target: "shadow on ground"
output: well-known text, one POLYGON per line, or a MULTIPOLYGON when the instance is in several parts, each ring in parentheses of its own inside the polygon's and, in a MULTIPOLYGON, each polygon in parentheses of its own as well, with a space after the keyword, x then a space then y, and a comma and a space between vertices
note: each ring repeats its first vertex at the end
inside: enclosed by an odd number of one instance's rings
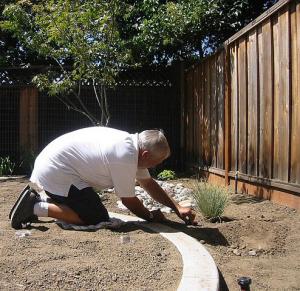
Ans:
POLYGON ((237 205, 248 203, 249 204, 260 203, 264 201, 263 199, 257 197, 251 196, 246 196, 242 194, 236 194, 230 198, 231 202, 237 205))
POLYGON ((228 242, 221 232, 216 228, 210 228, 199 226, 188 226, 188 228, 185 224, 172 221, 169 221, 165 223, 166 225, 171 227, 174 229, 184 233, 198 240, 198 241, 203 240, 208 244, 216 246, 217 245, 228 246, 229 244, 228 242))

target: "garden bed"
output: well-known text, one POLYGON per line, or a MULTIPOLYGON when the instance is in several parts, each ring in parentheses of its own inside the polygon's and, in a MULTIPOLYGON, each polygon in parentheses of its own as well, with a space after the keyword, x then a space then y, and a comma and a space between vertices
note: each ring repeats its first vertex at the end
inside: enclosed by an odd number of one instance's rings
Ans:
POLYGON ((1 252, 0 263, 0 290, 145 290, 176 290, 181 278, 182 270, 182 263, 180 254, 172 244, 157 233, 153 233, 146 229, 142 229, 133 224, 128 223, 117 230, 102 229, 94 232, 63 230, 50 219, 45 219, 40 223, 34 223, 29 230, 28 236, 18 237, 19 231, 10 228, 8 217, 9 210, 19 193, 28 181, 24 179, 1 181, 0 188, 0 248, 1 252), (130 242, 127 238, 123 236, 130 236, 130 242))
MULTIPOLYGON (((0 289, 10 290, 65 289, 94 289, 117 290, 176 290, 181 277, 182 268, 180 255, 173 245, 158 235, 130 224, 117 231, 103 230, 92 232, 65 231, 49 221, 33 225, 30 236, 22 238, 15 238, 15 231, 9 227, 7 215, 17 195, 27 182, 25 179, 1 182, 0 193, 1 212, 0 217, 1 254, 0 263, 0 289), (129 234, 132 242, 127 244, 120 244, 120 237, 125 233, 129 234)), ((243 195, 232 195, 230 204, 225 211, 225 220, 221 223, 206 222, 199 214, 199 227, 186 227, 173 213, 165 215, 171 220, 168 225, 188 234, 204 244, 213 257, 225 280, 229 290, 238 290, 237 277, 248 276, 252 278, 251 290, 299 290, 300 258, 300 213, 292 209, 274 204, 269 201, 262 201, 243 195)), ((107 192, 102 198, 109 211, 130 214, 117 208, 117 196, 107 192)), ((179 182, 191 188, 194 181, 186 178, 171 183, 179 182)))

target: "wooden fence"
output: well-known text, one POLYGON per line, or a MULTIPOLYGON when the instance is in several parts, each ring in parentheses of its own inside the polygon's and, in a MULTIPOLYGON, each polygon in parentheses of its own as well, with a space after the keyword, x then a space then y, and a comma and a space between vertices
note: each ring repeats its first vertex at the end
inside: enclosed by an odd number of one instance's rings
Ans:
MULTIPOLYGON (((33 72, 27 68, 22 70, 10 68, 0 70, 0 157, 8 156, 19 165, 31 153, 37 153, 52 140, 62 134, 83 127, 91 126, 90 121, 80 113, 70 110, 57 98, 39 91, 29 83, 37 69, 44 70, 44 68, 38 68, 33 72)), ((111 117, 109 126, 135 133, 146 129, 157 128, 163 128, 172 149, 171 157, 158 167, 157 171, 166 168, 177 169, 180 165, 180 93, 179 83, 180 66, 175 65, 164 69, 142 69, 130 72, 126 71, 121 75, 116 88, 107 90, 108 102, 111 117)), ((99 116, 100 112, 93 90, 90 86, 86 85, 82 87, 81 97, 85 105, 94 116, 99 116)))
POLYGON ((224 177, 226 185, 235 182, 242 191, 248 191, 260 196, 264 196, 295 207, 300 207, 300 84, 300 5, 299 1, 280 1, 262 15, 224 43, 224 47, 215 54, 207 58, 200 63, 191 67, 185 71, 185 90, 183 124, 185 134, 186 164, 214 174, 220 178, 224 177))

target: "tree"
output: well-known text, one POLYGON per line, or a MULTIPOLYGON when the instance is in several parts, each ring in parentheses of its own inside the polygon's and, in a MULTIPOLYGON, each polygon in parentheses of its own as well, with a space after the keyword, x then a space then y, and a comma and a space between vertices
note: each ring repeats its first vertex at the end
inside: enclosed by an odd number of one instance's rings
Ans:
POLYGON ((45 90, 51 95, 55 95, 65 103, 68 108, 78 111, 88 117, 93 124, 108 124, 110 118, 106 98, 106 87, 115 85, 117 76, 122 70, 143 65, 166 65, 176 60, 192 60, 197 59, 214 50, 226 39, 250 21, 276 1, 269 0, 250 1, 246 0, 218 0, 214 1, 206 0, 179 0, 175 1, 157 0, 122 0, 46 0, 38 1, 22 0, 18 2, 6 0, 7 3, 15 3, 6 6, 3 13, 5 19, 0 26, 7 34, 6 48, 9 53, 14 54, 15 59, 30 60, 31 64, 38 60, 49 65, 48 72, 34 76, 34 82, 38 88, 45 90), (84 83, 92 84, 96 99, 101 109, 100 119, 93 115, 83 103, 81 97, 81 88, 84 83), (12 40, 16 43, 15 51, 9 49, 8 43, 12 40))
POLYGON ((278 0, 258 0, 254 1, 248 0, 216 0, 214 2, 217 8, 215 10, 207 19, 206 31, 204 34, 206 38, 205 42, 204 47, 213 50, 217 49, 225 41, 261 14, 266 10, 272 6, 278 0))
POLYGON ((118 19, 121 29, 121 35, 127 40, 128 44, 131 48, 134 60, 137 62, 152 64, 167 64, 175 60, 182 59, 189 59, 202 50, 201 41, 204 36, 203 34, 205 21, 215 8, 213 1, 203 0, 175 1, 169 1, 150 0, 146 1, 126 1, 130 3, 125 7, 123 15, 118 19))
POLYGON ((165 64, 175 60, 191 60, 198 59, 215 50, 227 39, 247 24, 258 16, 276 2, 276 0, 260 0, 256 1, 244 0, 217 0, 215 1, 203 0, 169 1, 150 0, 146 1, 126 1, 127 5, 121 19, 121 34, 131 45, 134 58, 138 61, 142 61, 149 64, 156 63, 165 64))
POLYGON ((65 103, 68 108, 78 111, 88 117, 93 124, 108 124, 110 118, 107 107, 106 92, 106 86, 113 86, 118 69, 125 67, 130 55, 116 29, 115 16, 120 8, 117 1, 92 0, 80 1, 62 0, 40 1, 38 5, 27 2, 21 2, 7 6, 4 11, 4 16, 9 20, 2 22, 2 28, 13 33, 16 38, 28 49, 36 52, 57 67, 49 67, 48 72, 35 76, 33 82, 41 89, 46 90, 51 95, 56 95, 65 103), (81 88, 84 82, 90 82, 93 86, 96 99, 101 110, 101 118, 95 117, 82 102, 81 95, 81 88), (70 97, 71 93, 75 99, 70 97))
MULTIPOLYGON (((20 42, 17 38, 13 36, 11 32, 2 30, 0 33, 0 68, 7 67, 21 67, 25 66, 45 64, 47 63, 45 59, 40 57, 34 52, 24 48, 20 42)), ((4 20, 2 13, 6 5, 12 4, 16 2, 15 0, 2 0, 0 3, 0 22, 4 20)))

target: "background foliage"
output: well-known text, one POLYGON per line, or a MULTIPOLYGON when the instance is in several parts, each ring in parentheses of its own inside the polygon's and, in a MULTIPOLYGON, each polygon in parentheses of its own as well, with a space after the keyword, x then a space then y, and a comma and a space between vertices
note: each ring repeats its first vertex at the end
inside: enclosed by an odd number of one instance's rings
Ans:
POLYGON ((127 0, 123 1, 119 0, 45 0, 37 1, 24 0, 14 1, 6 0, 0 4, 1 17, 0 28, 3 33, 0 37, 0 63, 2 67, 11 65, 26 67, 39 64, 43 64, 48 66, 44 73, 36 75, 33 80, 37 87, 61 99, 67 107, 83 114, 94 124, 108 125, 110 117, 106 96, 106 88, 114 86, 119 73, 125 69, 148 65, 166 65, 179 60, 192 61, 214 51, 225 40, 266 9, 276 1, 269 0, 251 1, 244 0, 230 1, 220 0, 213 1, 205 0, 179 0, 175 1, 147 0, 139 1, 127 0), (91 114, 81 99, 81 84, 91 84, 94 89, 94 94, 100 109, 99 117, 91 114))
MULTIPOLYGON (((260 0, 256 1, 246 0, 225 0, 207 1, 196 0, 174 1, 145 0, 141 1, 126 0, 118 2, 119 12, 115 16, 117 21, 119 33, 122 39, 128 41, 128 46, 136 60, 142 59, 149 63, 172 59, 188 59, 202 56, 218 47, 228 38, 258 16, 276 2, 276 0, 260 0)), ((44 64, 52 61, 41 57, 28 48, 23 47, 13 31, 1 31, 0 38, 0 66, 13 66, 31 64, 44 64)), ((2 0, 0 4, 0 20, 4 19, 2 13, 6 4, 27 4, 27 10, 30 14, 31 4, 42 4, 49 1, 28 1, 2 0)), ((105 1, 109 5, 114 1, 105 1)), ((87 1, 72 1, 82 3, 87 1)), ((50 1, 54 3, 60 1, 50 1)))

